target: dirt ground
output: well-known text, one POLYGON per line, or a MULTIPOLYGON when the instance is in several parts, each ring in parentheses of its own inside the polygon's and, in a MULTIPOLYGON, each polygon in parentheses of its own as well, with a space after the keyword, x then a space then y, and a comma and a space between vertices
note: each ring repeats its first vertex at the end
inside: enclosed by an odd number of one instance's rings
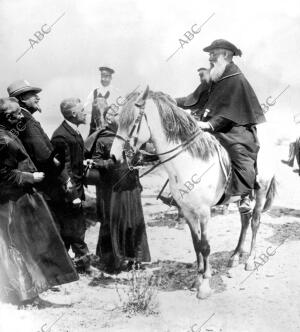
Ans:
MULTIPOLYGON (((59 303, 73 303, 71 308, 40 310, 18 310, 10 305, 0 305, 0 332, 7 332, 43 332, 50 331, 64 332, 133 331, 185 332, 189 331, 232 332, 251 332, 258 331, 267 332, 300 331, 300 191, 300 177, 287 166, 278 162, 277 179, 279 183, 277 196, 271 210, 263 216, 257 242, 257 254, 275 253, 252 273, 244 270, 244 264, 230 270, 227 266, 229 257, 237 242, 240 228, 239 216, 234 205, 230 206, 228 215, 215 214, 210 222, 209 228, 213 274, 211 285, 214 291, 211 297, 205 300, 198 300, 192 286, 195 274, 195 256, 189 231, 186 225, 177 228, 176 211, 167 207, 155 199, 154 195, 158 192, 166 177, 163 171, 157 171, 143 180, 143 203, 152 260, 147 272, 160 273, 161 282, 158 288, 156 314, 146 316, 138 315, 130 317, 121 311, 115 285, 116 281, 121 287, 128 277, 126 273, 121 274, 116 278, 106 278, 99 271, 92 276, 82 276, 79 281, 59 287, 59 292, 49 291, 43 294, 43 298, 59 303)), ((88 229, 87 240, 90 250, 94 253, 100 224, 88 229)), ((277 160, 287 157, 287 145, 277 147, 277 160)), ((249 230, 246 245, 247 250, 250 245, 250 230, 249 230)))

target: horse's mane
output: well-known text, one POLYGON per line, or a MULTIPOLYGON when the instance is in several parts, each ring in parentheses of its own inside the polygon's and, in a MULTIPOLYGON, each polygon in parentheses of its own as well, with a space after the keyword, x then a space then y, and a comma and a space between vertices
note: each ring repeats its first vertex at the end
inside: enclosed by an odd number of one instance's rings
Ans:
MULTIPOLYGON (((157 92, 149 91, 148 98, 153 100, 158 109, 163 129, 168 141, 180 144, 189 141, 193 135, 197 132, 199 133, 197 137, 189 144, 188 144, 186 149, 195 157, 198 157, 204 160, 207 160, 216 153, 219 143, 214 136, 201 130, 192 116, 177 106, 175 100, 168 95, 162 92, 157 92)), ((136 92, 127 96, 127 102, 123 107, 120 117, 120 128, 127 128, 132 125, 135 118, 134 108, 134 104, 140 94, 136 92)))

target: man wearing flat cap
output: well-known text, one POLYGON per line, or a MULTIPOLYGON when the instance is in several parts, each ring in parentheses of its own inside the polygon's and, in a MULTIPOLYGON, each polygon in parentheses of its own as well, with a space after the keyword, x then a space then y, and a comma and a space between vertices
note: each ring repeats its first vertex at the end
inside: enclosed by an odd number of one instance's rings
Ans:
POLYGON ((88 96, 85 105, 86 112, 91 115, 90 129, 89 134, 90 135, 99 129, 103 129, 105 126, 103 115, 105 108, 116 102, 120 96, 120 91, 111 84, 112 76, 115 72, 113 68, 106 66, 99 67, 100 75, 100 83, 99 87, 95 88, 88 96))
POLYGON ((192 114, 197 120, 201 120, 204 112, 204 107, 208 99, 208 93, 210 85, 209 70, 202 67, 197 70, 199 75, 200 80, 200 84, 193 93, 189 94, 187 97, 176 98, 177 105, 184 109, 190 109, 192 114))
POLYGON ((50 205, 51 204, 51 200, 56 197, 58 189, 68 192, 72 190, 72 186, 68 174, 64 169, 64 165, 59 160, 58 153, 52 144, 49 138, 38 121, 34 118, 33 114, 38 111, 41 112, 39 104, 40 97, 38 95, 42 90, 41 88, 35 87, 25 80, 19 80, 10 84, 7 89, 9 96, 17 99, 25 122, 16 127, 15 133, 22 142, 29 156, 38 170, 45 173, 45 178, 38 186, 38 190, 44 193, 44 197, 50 205))
POLYGON ((24 118, 24 125, 19 127, 18 135, 26 149, 27 152, 37 168, 41 171, 46 171, 51 163, 52 166, 59 162, 53 157, 53 147, 48 136, 46 134, 40 124, 32 115, 36 112, 42 112, 39 103, 40 98, 38 95, 42 90, 41 88, 35 87, 25 80, 17 80, 10 84, 7 89, 9 96, 17 98, 19 104, 24 118))
POLYGON ((211 131, 225 148, 228 152, 232 163, 232 180, 225 194, 226 197, 235 196, 241 196, 239 204, 240 212, 247 213, 250 211, 251 207, 249 195, 254 188, 256 180, 256 163, 259 146, 256 131, 256 125, 266 121, 262 109, 254 91, 249 83, 238 67, 232 60, 234 56, 241 56, 242 52, 233 44, 223 39, 218 39, 202 50, 209 53, 209 59, 211 66, 210 73, 210 77, 212 81, 208 100, 205 106, 204 118, 199 124, 202 129, 211 131))

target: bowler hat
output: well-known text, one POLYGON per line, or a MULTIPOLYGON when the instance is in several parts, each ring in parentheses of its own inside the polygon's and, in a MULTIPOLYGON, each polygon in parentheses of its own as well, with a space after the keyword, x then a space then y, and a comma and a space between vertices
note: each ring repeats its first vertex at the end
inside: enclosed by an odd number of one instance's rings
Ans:
POLYGON ((111 68, 106 66, 103 66, 99 67, 99 70, 100 72, 105 71, 111 74, 113 74, 115 71, 111 68))
POLYGON ((25 80, 19 80, 15 81, 8 86, 7 90, 10 97, 15 97, 23 93, 30 91, 34 91, 37 93, 41 92, 43 90, 40 88, 31 86, 29 82, 25 80))
POLYGON ((242 55, 242 51, 235 46, 235 45, 228 41, 223 39, 218 39, 214 41, 210 45, 204 48, 203 51, 207 52, 211 52, 214 49, 224 49, 232 51, 234 56, 240 56, 242 55))

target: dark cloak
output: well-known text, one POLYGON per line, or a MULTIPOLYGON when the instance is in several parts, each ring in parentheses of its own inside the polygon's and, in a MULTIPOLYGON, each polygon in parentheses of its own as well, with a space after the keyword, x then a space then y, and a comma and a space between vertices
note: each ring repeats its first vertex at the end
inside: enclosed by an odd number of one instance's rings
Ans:
POLYGON ((242 125, 257 124, 265 122, 266 120, 261 107, 254 91, 249 83, 238 67, 233 63, 228 64, 222 76, 216 83, 212 83, 207 104, 206 103, 205 108, 210 110, 209 117, 212 118, 216 116, 220 116, 229 120, 238 125, 242 125))

